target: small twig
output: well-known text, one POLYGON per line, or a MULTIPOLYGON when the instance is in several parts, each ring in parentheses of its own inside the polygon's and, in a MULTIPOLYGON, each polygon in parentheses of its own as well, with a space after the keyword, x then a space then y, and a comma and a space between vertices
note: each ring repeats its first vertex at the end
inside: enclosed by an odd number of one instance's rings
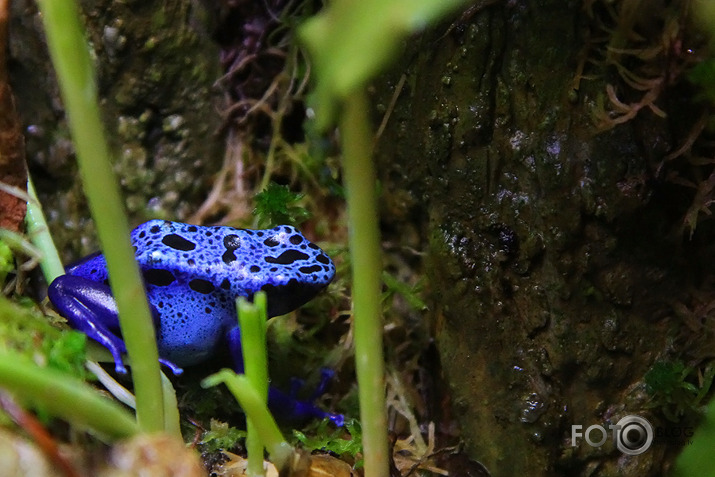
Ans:
POLYGON ((10 195, 14 196, 27 202, 29 202, 33 200, 28 193, 24 190, 16 186, 10 185, 4 182, 0 181, 0 191, 4 192, 10 195))
POLYGON ((374 139, 373 144, 376 144, 383 133, 387 125, 389 119, 393 111, 397 101, 404 86, 406 79, 406 74, 403 73, 400 78, 396 86, 387 109, 384 115, 376 133, 374 139))
POLYGON ((679 157, 692 148, 693 145, 704 129, 710 116, 708 112, 704 112, 691 129, 683 144, 677 149, 669 154, 663 159, 663 163, 679 157))

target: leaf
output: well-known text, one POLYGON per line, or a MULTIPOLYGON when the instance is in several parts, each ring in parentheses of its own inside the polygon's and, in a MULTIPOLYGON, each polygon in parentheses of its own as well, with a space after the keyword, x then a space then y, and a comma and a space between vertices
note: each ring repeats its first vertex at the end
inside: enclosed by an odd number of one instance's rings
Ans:
POLYGON ((333 123, 340 102, 358 88, 362 87, 397 55, 403 40, 410 34, 424 28, 463 4, 465 0, 344 0, 331 2, 322 13, 312 18, 302 25, 299 31, 300 38, 304 41, 314 65, 316 82, 313 100, 318 130, 323 130, 333 123))

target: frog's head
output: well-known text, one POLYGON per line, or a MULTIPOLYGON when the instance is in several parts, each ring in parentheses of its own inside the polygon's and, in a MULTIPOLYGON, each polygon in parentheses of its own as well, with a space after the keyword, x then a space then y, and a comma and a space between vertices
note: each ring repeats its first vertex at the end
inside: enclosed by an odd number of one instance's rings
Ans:
POLYGON ((284 225, 254 233, 260 238, 263 255, 260 263, 253 263, 250 269, 261 282, 260 289, 266 292, 268 305, 268 316, 275 316, 287 313, 312 299, 315 295, 332 281, 335 273, 335 265, 320 247, 309 241, 294 227, 284 225))

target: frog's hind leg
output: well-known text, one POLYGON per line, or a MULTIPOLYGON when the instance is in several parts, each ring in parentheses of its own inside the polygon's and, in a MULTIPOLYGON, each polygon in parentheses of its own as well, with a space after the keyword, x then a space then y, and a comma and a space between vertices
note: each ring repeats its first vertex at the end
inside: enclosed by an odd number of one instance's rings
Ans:
POLYGON ((66 318, 72 327, 82 332, 109 350, 114 360, 116 372, 123 374, 127 372, 121 356, 126 350, 124 343, 115 333, 119 330, 119 324, 117 307, 109 286, 103 283, 72 275, 63 275, 56 278, 48 288, 48 297, 61 314, 66 318))
POLYGON ((240 327, 236 326, 229 330, 226 337, 229 350, 233 363, 233 368, 235 372, 240 374, 244 373, 244 366, 242 346, 240 327))

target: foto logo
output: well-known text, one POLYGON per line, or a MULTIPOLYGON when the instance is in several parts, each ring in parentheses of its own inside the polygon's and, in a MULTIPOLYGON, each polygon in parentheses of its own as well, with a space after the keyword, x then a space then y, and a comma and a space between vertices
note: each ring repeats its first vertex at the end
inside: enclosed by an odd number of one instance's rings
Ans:
MULTIPOLYGON (((608 429, 612 431, 612 436, 619 451, 627 455, 638 455, 643 453, 649 449, 653 442, 654 434, 653 427, 648 420, 642 417, 634 415, 627 415, 619 420, 616 424, 608 425, 608 429)), ((571 425, 571 443, 573 447, 578 446, 578 439, 583 438, 590 447, 600 447, 605 443, 608 437, 608 431, 602 425, 592 425, 583 430, 583 425, 571 425)))

